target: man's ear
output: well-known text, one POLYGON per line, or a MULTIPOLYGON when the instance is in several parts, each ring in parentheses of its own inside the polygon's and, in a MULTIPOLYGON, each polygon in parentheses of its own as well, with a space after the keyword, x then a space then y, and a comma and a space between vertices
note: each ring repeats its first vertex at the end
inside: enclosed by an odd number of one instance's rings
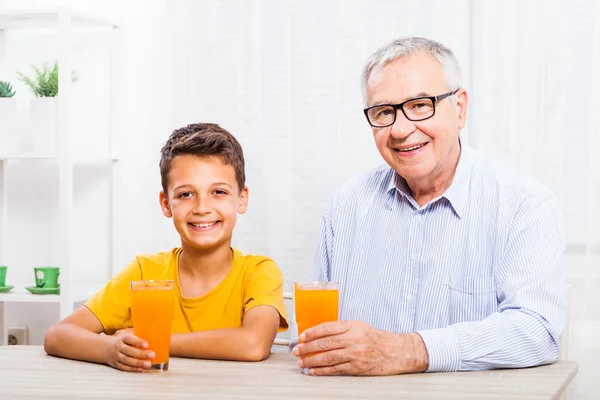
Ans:
POLYGON ((456 108, 457 115, 459 123, 459 129, 463 129, 466 124, 467 114, 468 98, 468 94, 466 90, 461 88, 456 94, 457 101, 456 108))
POLYGON ((159 196, 159 202, 164 216, 168 218, 172 218, 172 214, 169 203, 167 195, 162 191, 160 191, 159 196))
POLYGON ((239 195, 237 211, 239 214, 243 214, 246 212, 248 205, 248 188, 244 187, 240 193, 239 195))

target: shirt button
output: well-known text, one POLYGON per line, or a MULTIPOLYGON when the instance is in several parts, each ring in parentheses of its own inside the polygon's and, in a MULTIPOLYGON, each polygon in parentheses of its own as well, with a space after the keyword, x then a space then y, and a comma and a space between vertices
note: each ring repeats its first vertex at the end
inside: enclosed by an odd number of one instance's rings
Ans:
POLYGON ((412 301, 413 297, 411 294, 408 295, 404 298, 408 301, 412 301))
POLYGON ((417 255, 413 253, 412 255, 411 253, 411 257, 410 255, 411 260, 416 261, 417 259, 417 255))
POLYGON ((422 215, 421 214, 417 214, 415 217, 415 220, 418 222, 420 222, 422 218, 422 215))

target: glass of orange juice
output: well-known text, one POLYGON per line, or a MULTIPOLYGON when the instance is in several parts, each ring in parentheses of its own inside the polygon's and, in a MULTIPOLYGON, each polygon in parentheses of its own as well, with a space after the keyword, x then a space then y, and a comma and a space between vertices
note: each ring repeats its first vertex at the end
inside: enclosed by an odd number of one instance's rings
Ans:
MULTIPOLYGON (((323 323, 338 320, 339 304, 339 283, 317 281, 319 282, 296 282, 294 286, 294 295, 295 317, 298 329, 298 336, 305 331, 305 330, 323 323)), ((308 373, 308 369, 302 368, 303 373, 308 373)))
POLYGON ((142 280, 131 282, 131 310, 134 335, 147 341, 149 349, 155 352, 155 356, 152 360, 151 370, 168 371, 171 331, 174 312, 174 280, 142 280))

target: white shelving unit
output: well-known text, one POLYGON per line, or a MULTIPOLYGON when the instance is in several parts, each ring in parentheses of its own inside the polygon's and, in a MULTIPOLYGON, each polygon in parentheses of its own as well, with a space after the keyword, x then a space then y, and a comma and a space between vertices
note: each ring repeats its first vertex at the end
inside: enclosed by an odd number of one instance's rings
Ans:
MULTIPOLYGON (((7 245, 8 221, 11 205, 8 200, 9 185, 7 183, 7 173, 13 161, 21 163, 40 160, 58 164, 58 203, 59 229, 54 233, 59 239, 59 256, 61 272, 60 278, 61 290, 60 295, 32 295, 22 287, 16 286, 10 293, 0 294, 0 344, 7 344, 7 309, 14 303, 54 303, 59 305, 61 320, 73 311, 74 303, 85 301, 102 286, 82 287, 73 281, 73 268, 82 267, 73 265, 73 210, 74 206, 73 189, 73 172, 79 165, 93 163, 104 163, 110 168, 110 243, 110 265, 106 265, 106 274, 111 276, 119 259, 117 253, 117 246, 120 242, 118 224, 120 220, 119 191, 120 166, 117 145, 118 132, 116 119, 118 98, 117 89, 120 76, 118 23, 99 17, 68 8, 58 9, 37 9, 18 11, 0 11, 0 76, 5 72, 2 64, 5 59, 5 33, 12 29, 50 29, 57 38, 59 73, 59 90, 57 113, 57 153, 12 153, 0 148, 0 265, 6 265, 10 250, 7 245), (111 36, 110 69, 110 100, 109 149, 106 154, 84 154, 72 150, 70 139, 72 135, 69 116, 74 107, 71 90, 72 42, 79 27, 103 29, 111 36)), ((12 271, 9 264, 9 278, 12 271)), ((11 283, 8 277, 7 284, 11 283)))

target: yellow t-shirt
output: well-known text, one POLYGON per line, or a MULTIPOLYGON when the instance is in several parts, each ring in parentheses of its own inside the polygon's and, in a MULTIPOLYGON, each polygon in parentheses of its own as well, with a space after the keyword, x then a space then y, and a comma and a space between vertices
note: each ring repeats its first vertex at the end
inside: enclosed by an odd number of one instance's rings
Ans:
POLYGON ((273 307, 280 313, 280 322, 279 331, 285 331, 288 327, 283 296, 283 275, 274 261, 267 257, 244 254, 233 248, 233 261, 231 269, 226 278, 205 295, 197 298, 184 298, 181 293, 178 276, 178 262, 181 248, 175 248, 169 252, 152 255, 144 255, 140 256, 112 279, 107 285, 84 304, 95 314, 103 326, 105 333, 112 334, 118 330, 132 327, 131 313, 130 282, 136 280, 173 280, 176 297, 172 333, 185 333, 216 329, 241 327, 244 314, 254 307, 266 304, 273 307))

